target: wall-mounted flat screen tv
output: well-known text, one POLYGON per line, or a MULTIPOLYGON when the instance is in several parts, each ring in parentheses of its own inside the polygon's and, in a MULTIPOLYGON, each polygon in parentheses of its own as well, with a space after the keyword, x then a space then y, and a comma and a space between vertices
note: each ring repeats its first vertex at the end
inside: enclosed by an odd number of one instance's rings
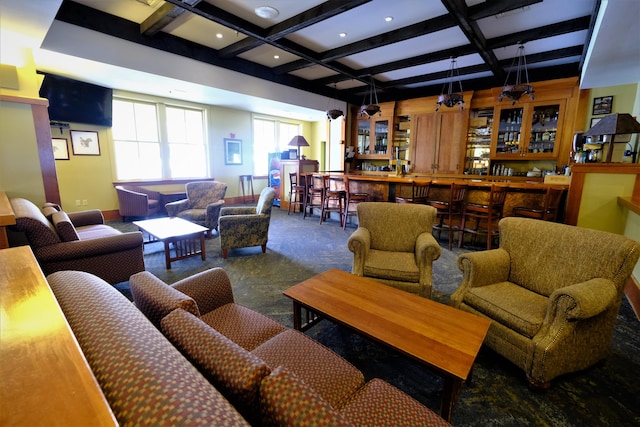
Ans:
POLYGON ((48 99, 49 103, 49 115, 51 121, 70 122, 112 127, 112 102, 113 90, 108 88, 48 73, 40 73, 45 75, 39 93, 40 97, 48 99))

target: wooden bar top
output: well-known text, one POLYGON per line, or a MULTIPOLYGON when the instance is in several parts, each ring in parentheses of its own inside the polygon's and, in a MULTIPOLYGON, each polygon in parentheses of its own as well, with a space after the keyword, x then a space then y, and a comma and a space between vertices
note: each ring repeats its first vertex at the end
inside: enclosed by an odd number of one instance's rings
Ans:
POLYGON ((118 424, 48 284, 29 247, 24 246, 0 250, 0 302, 1 306, 0 339, 0 425, 5 426, 112 426, 118 424))
POLYGON ((345 175, 351 180, 356 181, 381 182, 396 184, 409 184, 414 181, 422 181, 426 180, 431 181, 433 185, 449 186, 453 182, 463 182, 467 184, 471 187, 485 187, 493 184, 501 186, 505 186, 514 189, 545 189, 550 186, 559 187, 569 187, 565 184, 546 184, 539 180, 534 180, 512 179, 514 177, 502 176, 486 176, 486 177, 462 175, 453 176, 449 175, 442 176, 434 175, 406 175, 401 177, 394 174, 385 175, 381 174, 374 175, 356 174, 349 174, 345 175))

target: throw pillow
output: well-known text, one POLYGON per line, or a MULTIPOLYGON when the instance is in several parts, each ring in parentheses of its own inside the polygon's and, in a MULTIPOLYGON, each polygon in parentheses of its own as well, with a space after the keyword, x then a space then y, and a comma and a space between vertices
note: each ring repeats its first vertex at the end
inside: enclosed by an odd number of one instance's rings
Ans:
POLYGON ((80 240, 75 228, 68 216, 64 211, 54 212, 51 218, 52 221, 61 240, 65 242, 80 240))

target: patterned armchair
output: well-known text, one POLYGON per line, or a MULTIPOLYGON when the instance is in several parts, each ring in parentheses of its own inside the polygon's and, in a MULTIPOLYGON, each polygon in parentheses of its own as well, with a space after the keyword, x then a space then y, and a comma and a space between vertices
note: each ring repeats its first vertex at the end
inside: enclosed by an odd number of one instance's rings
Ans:
POLYGON ((552 379, 562 374, 582 370, 606 358, 609 353, 614 324, 620 307, 624 287, 640 255, 640 244, 623 236, 595 230, 527 218, 508 217, 500 221, 500 248, 463 254, 458 259, 459 268, 463 271, 463 281, 451 298, 452 306, 493 320, 484 343, 524 370, 531 385, 538 388, 549 388, 552 379))
POLYGON ((354 255, 352 273, 359 276, 368 277, 385 284, 429 298, 432 290, 432 263, 439 258, 442 250, 432 234, 432 225, 436 215, 436 209, 430 206, 415 204, 400 204, 380 202, 361 202, 357 208, 359 225, 348 241, 348 248, 354 255))
POLYGON ((219 230, 223 259, 227 259, 228 249, 256 246, 260 245, 264 254, 266 251, 266 246, 268 239, 268 232, 272 208, 276 193, 273 188, 269 187, 262 190, 258 201, 256 207, 226 207, 221 210, 219 221, 219 230))
POLYGON ((218 220, 221 210, 224 205, 224 199, 228 184, 216 181, 198 181, 185 184, 187 199, 180 200, 168 203, 165 206, 169 216, 182 218, 208 228, 208 237, 212 236, 210 231, 214 229, 218 230, 218 220))
POLYGON ((160 212, 161 208, 160 199, 160 192, 145 189, 141 187, 131 186, 123 186, 119 185, 115 187, 117 193, 119 205, 119 212, 124 223, 127 217, 146 217, 154 214, 160 212))

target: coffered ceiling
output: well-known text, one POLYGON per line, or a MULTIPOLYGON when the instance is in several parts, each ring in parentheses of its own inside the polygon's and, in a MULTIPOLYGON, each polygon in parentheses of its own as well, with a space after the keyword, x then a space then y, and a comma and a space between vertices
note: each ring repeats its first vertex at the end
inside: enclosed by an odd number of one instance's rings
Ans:
POLYGON ((55 19, 140 44, 307 91, 355 103, 361 102, 373 80, 380 102, 438 94, 446 82, 453 57, 464 89, 481 89, 503 85, 520 43, 524 44, 530 81, 580 75, 595 20, 599 0, 367 0, 183 0, 84 0, 70 1, 64 0, 55 19), (275 16, 259 16, 256 8, 268 6, 275 16))

